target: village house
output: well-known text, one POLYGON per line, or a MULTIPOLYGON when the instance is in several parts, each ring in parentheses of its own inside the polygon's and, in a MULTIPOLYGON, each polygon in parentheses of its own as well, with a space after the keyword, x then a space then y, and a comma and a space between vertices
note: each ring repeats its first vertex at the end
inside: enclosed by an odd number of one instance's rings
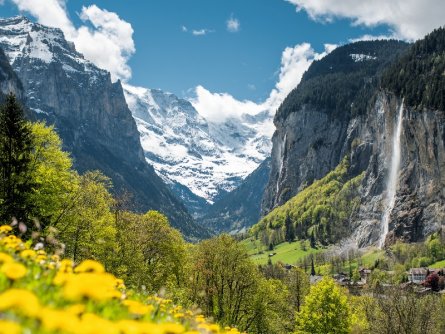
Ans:
POLYGON ((420 284, 423 283, 428 276, 429 275, 433 273, 435 273, 439 275, 439 276, 443 276, 445 271, 443 268, 436 269, 428 268, 410 268, 408 275, 408 281, 416 284, 420 284))

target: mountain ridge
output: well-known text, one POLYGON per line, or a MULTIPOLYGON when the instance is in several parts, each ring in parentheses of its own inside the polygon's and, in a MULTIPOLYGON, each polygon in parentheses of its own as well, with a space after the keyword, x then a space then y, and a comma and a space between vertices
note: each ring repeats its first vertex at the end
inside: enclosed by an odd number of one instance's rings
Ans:
POLYGON ((0 19, 0 46, 8 57, 15 72, 21 80, 26 96, 26 103, 35 118, 54 125, 63 140, 65 149, 72 153, 75 168, 81 172, 93 169, 99 169, 112 179, 115 191, 132 193, 136 211, 155 209, 166 214, 173 225, 190 238, 194 239, 208 235, 206 231, 195 223, 183 205, 170 191, 145 160, 134 120, 127 106, 120 81, 113 83, 109 72, 98 68, 77 52, 72 43, 66 41, 60 29, 45 27, 20 16, 8 19, 0 19))

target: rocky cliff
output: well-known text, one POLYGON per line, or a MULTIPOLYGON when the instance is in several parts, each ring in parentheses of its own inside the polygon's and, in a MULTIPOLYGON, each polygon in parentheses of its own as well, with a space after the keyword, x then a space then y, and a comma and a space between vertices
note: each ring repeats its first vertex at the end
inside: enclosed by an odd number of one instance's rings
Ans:
POLYGON ((125 191, 131 194, 137 210, 142 211, 154 209, 164 212, 170 219, 173 225, 193 239, 206 233, 195 224, 184 206, 174 197, 151 167, 146 163, 135 122, 127 106, 120 81, 112 83, 109 73, 96 67, 76 51, 73 44, 66 41, 62 32, 58 29, 50 28, 34 23, 23 17, 0 20, 0 44, 23 85, 27 105, 33 112, 35 117, 55 125, 56 129, 62 138, 66 149, 72 153, 75 166, 80 172, 97 169, 112 179, 115 191, 119 193, 125 191))
MULTIPOLYGON (((349 219, 349 235, 345 235, 346 241, 356 246, 377 244, 382 234, 382 218, 386 209, 387 185, 398 113, 402 103, 404 108, 400 140, 401 163, 398 172, 395 204, 390 216, 389 232, 385 242, 391 242, 397 238, 407 241, 417 241, 440 227, 445 218, 444 193, 445 154, 444 147, 445 134, 444 111, 438 106, 437 101, 444 101, 443 89, 437 88, 433 97, 428 98, 427 93, 441 85, 432 86, 433 78, 443 78, 444 51, 431 48, 432 41, 428 37, 412 46, 393 41, 360 42, 340 47, 323 59, 313 64, 304 76, 300 86, 289 95, 275 116, 276 131, 273 138, 272 167, 262 206, 263 214, 282 204, 316 180, 321 178, 336 167, 345 155, 350 158, 350 175, 365 173, 360 189, 361 204, 349 219), (401 83, 404 74, 417 67, 424 70, 414 79, 401 83), (421 59, 431 59, 423 66, 416 66, 412 63, 421 59), (416 80, 420 85, 412 84, 416 80)), ((434 34, 444 35, 443 29, 434 34)))

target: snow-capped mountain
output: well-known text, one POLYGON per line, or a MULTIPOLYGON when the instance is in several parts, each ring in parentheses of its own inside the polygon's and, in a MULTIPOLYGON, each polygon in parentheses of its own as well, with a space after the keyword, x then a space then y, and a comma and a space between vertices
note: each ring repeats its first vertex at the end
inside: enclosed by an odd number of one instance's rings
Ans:
POLYGON ((54 125, 63 141, 64 149, 70 152, 76 169, 82 173, 89 170, 100 170, 113 181, 114 190, 117 194, 128 193, 132 198, 135 210, 143 212, 154 209, 164 213, 169 217, 171 224, 179 229, 191 240, 207 236, 207 231, 195 223, 182 202, 177 199, 145 159, 136 123, 126 103, 122 87, 120 81, 112 83, 110 73, 97 67, 77 52, 73 44, 66 40, 61 30, 44 26, 33 22, 24 17, 0 19, 0 45, 23 86, 25 104, 33 113, 32 117, 54 125))
MULTIPOLYGON (((222 123, 211 123, 201 116, 189 101, 159 90, 149 89, 124 85, 124 91, 128 105, 136 121, 138 129, 141 135, 141 143, 147 160, 164 180, 172 185, 180 184, 188 188, 194 194, 211 203, 223 194, 236 188, 245 177, 249 174, 270 154, 271 144, 270 137, 262 131, 264 125, 272 123, 272 117, 267 111, 254 115, 242 115, 238 118, 231 118, 222 123)), ((183 194, 178 194, 186 201, 183 194)))

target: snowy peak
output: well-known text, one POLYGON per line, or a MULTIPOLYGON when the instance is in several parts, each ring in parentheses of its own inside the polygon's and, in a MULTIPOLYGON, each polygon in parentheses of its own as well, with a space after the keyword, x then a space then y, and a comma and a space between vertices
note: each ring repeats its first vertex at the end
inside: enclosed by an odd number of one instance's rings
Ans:
POLYGON ((54 62, 62 64, 64 71, 69 75, 74 73, 93 72, 96 79, 97 75, 106 77, 110 76, 108 72, 100 69, 90 62, 84 59, 83 55, 77 52, 73 43, 66 40, 64 34, 60 29, 45 26, 31 21, 25 17, 21 16, 10 18, 0 19, 0 45, 14 68, 19 69, 23 60, 35 63, 35 66, 43 65, 47 65, 54 62))
MULTIPOLYGON (((159 90, 123 85, 127 103, 136 121, 141 137, 141 143, 147 160, 167 183, 171 184, 174 190, 179 184, 186 187, 195 195, 202 198, 211 203, 222 194, 236 188, 244 178, 254 170, 270 153, 271 145, 270 138, 262 134, 258 129, 262 126, 261 122, 272 122, 272 118, 262 114, 257 116, 244 116, 240 118, 232 118, 223 123, 211 123, 201 116, 189 101, 179 98, 173 94, 159 90)), ((188 201, 185 197, 178 193, 183 200, 188 201)))

